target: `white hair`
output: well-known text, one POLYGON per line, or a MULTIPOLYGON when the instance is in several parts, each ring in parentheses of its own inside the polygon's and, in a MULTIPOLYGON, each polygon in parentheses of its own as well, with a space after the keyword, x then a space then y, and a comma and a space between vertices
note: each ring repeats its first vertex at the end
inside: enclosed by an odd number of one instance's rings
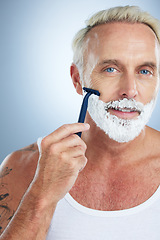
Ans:
POLYGON ((152 16, 148 13, 141 10, 139 7, 135 6, 127 6, 129 5, 122 7, 116 7, 100 11, 96 13, 89 19, 84 23, 86 23, 86 27, 80 30, 75 36, 73 40, 72 46, 73 52, 73 62, 78 68, 81 75, 83 72, 83 58, 85 47, 85 38, 89 31, 93 28, 98 25, 101 25, 106 23, 117 22, 140 23, 146 24, 148 26, 152 29, 156 36, 158 40, 158 41, 160 45, 160 21, 152 16))

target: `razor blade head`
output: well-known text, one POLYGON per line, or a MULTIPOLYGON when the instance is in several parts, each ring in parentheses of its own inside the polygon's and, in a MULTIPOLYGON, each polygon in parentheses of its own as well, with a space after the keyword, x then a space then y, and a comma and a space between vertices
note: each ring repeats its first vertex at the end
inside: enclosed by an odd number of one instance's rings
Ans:
POLYGON ((90 92, 92 94, 96 94, 94 95, 100 96, 100 94, 98 90, 96 90, 89 88, 83 87, 83 90, 87 92, 90 92))

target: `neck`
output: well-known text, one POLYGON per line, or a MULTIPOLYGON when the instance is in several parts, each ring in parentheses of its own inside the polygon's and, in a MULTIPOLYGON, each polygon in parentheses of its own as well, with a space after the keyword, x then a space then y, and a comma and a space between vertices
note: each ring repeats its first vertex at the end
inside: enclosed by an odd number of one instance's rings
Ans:
POLYGON ((102 164, 104 167, 104 161, 106 165, 107 164, 109 163, 114 164, 124 164, 129 162, 138 161, 137 156, 140 157, 144 151, 142 151, 142 145, 145 146, 146 138, 146 128, 142 131, 140 135, 133 140, 127 143, 119 143, 111 139, 99 128, 96 125, 91 118, 87 112, 86 120, 90 125, 90 129, 89 131, 82 134, 82 139, 86 142, 87 146, 87 150, 86 154, 88 159, 96 164, 102 164))

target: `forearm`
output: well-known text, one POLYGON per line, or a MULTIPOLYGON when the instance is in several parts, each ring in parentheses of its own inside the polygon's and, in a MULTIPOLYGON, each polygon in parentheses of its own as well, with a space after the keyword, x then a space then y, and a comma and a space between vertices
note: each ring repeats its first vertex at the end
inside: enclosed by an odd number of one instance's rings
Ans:
MULTIPOLYGON (((29 188, 22 199, 20 204, 17 210, 9 224, 0 238, 0 240, 45 240, 57 203, 70 191, 76 180, 81 169, 83 169, 87 162, 85 155, 85 152, 87 147, 83 140, 74 133, 86 131, 89 129, 89 125, 85 124, 77 123, 76 124, 64 125, 43 139, 41 145, 41 153, 39 157, 35 174, 29 188)), ((20 181, 24 179, 20 177, 20 181)), ((15 180, 18 181, 19 177, 15 180)))
POLYGON ((44 202, 38 199, 38 202, 37 199, 33 193, 33 189, 31 187, 24 196, 14 216, 0 238, 0 240, 45 240, 52 217, 56 207, 56 205, 54 206, 50 204, 47 205, 47 202, 44 203, 44 202))

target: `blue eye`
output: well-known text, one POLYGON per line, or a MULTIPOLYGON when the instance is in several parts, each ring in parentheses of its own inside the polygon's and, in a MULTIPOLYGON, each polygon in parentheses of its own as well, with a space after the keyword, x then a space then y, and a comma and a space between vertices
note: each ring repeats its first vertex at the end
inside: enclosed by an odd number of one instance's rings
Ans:
POLYGON ((111 73, 113 73, 115 70, 115 68, 109 67, 111 68, 106 68, 105 71, 111 73))
POLYGON ((149 71, 145 69, 144 69, 140 71, 140 73, 146 75, 150 74, 150 71, 149 71))

